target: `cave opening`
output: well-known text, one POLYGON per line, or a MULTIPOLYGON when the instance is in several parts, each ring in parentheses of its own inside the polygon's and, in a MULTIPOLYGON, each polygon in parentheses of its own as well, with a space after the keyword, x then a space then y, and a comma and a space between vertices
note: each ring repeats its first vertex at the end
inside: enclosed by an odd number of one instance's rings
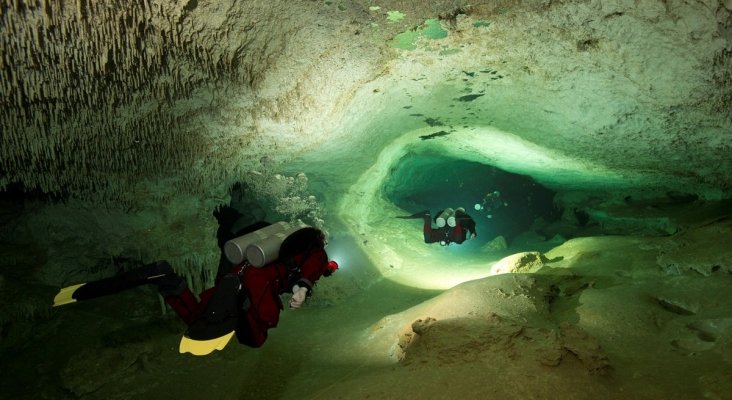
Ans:
POLYGON ((491 165, 446 156, 435 150, 429 151, 409 151, 392 166, 383 188, 386 198, 395 205, 410 214, 428 208, 433 214, 447 207, 463 207, 476 222, 477 237, 475 243, 484 244, 502 235, 510 245, 511 241, 539 224, 548 224, 560 219, 561 211, 554 203, 555 191, 546 188, 528 176, 511 173, 491 165), (478 209, 486 194, 499 191, 503 203, 501 207, 491 212, 485 209, 478 209))

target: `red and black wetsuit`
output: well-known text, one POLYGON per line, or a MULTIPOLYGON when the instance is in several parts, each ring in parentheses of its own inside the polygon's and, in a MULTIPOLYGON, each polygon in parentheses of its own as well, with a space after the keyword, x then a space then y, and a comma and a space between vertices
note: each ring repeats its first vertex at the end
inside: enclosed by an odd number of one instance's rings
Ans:
POLYGON ((291 291, 294 285, 308 288, 308 296, 312 291, 312 287, 321 276, 330 274, 329 261, 324 248, 323 232, 313 228, 303 228, 289 235, 281 245, 278 259, 260 268, 242 264, 233 267, 230 272, 219 277, 215 286, 202 292, 197 299, 187 286, 185 280, 175 272, 168 262, 162 261, 145 265, 122 273, 116 276, 83 284, 73 292, 72 299, 85 300, 116 293, 145 284, 155 284, 166 301, 189 327, 189 334, 196 333, 195 340, 204 340, 217 337, 230 332, 235 328, 240 343, 254 347, 262 346, 267 337, 267 330, 277 326, 280 312, 283 308, 279 295, 291 291))
MULTIPOLYGON (((231 272, 222 278, 237 276, 240 286, 237 308, 238 318, 236 330, 237 337, 241 343, 254 347, 260 347, 267 339, 267 330, 278 325, 280 311, 284 308, 279 295, 291 292, 294 285, 308 288, 308 296, 312 291, 312 287, 328 270, 328 257, 323 247, 318 247, 287 258, 281 258, 260 268, 254 267, 245 262, 234 267, 231 272)), ((165 296, 166 301, 189 326, 202 315, 218 289, 218 285, 201 293, 199 302, 186 286, 182 292, 165 296)))
MULTIPOLYGON (((423 229, 425 243, 434 243, 438 242, 444 245, 448 245, 452 243, 462 244, 466 240, 470 234, 476 235, 475 222, 470 216, 459 210, 455 212, 456 223, 455 227, 446 226, 439 228, 432 228, 432 219, 429 214, 425 214, 423 229)), ((441 211, 436 214, 439 215, 441 211)))

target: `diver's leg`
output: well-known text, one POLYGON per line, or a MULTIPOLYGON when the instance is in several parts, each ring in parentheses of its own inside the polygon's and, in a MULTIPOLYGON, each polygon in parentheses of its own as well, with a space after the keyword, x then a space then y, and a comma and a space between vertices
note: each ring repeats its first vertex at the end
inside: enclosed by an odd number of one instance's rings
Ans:
POLYGON ((156 285, 161 296, 163 296, 164 300, 185 323, 190 325, 195 318, 201 313, 201 305, 198 300, 187 286, 186 281, 179 275, 173 272, 172 268, 167 262, 163 261, 158 263, 159 272, 169 272, 160 276, 149 279, 148 283, 156 285))
POLYGON ((200 314, 200 306, 197 299, 188 288, 184 279, 175 273, 169 263, 164 260, 131 270, 115 276, 62 289, 54 300, 54 306, 57 306, 79 301, 92 299, 113 294, 145 284, 152 284, 157 286, 159 292, 163 297, 165 301, 180 317, 183 321, 189 324, 200 314))
POLYGON ((432 219, 429 213, 428 213, 423 216, 423 227, 424 243, 432 243, 436 242, 440 240, 439 235, 440 229, 436 230, 432 228, 432 219))
POLYGON ((398 216, 395 218, 406 219, 414 219, 423 218, 425 214, 426 215, 429 216, 430 214, 429 210, 423 210, 418 212, 411 215, 405 216, 398 216))
POLYGON ((170 290, 177 288, 180 284, 181 278, 175 279, 171 279, 170 275, 174 275, 172 268, 167 262, 163 261, 150 264, 124 272, 116 276, 86 283, 76 289, 73 293, 72 298, 77 301, 86 300, 113 294, 145 284, 151 283, 156 285, 162 283, 170 290))
POLYGON ((198 301, 190 290, 186 287, 178 294, 172 294, 163 297, 165 301, 186 324, 190 325, 193 320, 200 314, 200 307, 198 301))

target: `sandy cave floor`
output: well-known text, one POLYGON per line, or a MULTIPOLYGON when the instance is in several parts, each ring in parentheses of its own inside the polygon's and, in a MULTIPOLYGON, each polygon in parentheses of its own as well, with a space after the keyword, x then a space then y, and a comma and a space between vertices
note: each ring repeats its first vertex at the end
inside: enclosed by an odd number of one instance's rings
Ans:
MULTIPOLYGON (((319 283, 318 294, 304 310, 283 312, 279 327, 271 331, 270 340, 258 350, 232 344, 208 358, 177 355, 177 345, 183 326, 169 313, 163 317, 154 291, 142 289, 54 310, 29 330, 24 345, 19 345, 3 355, 2 393, 14 399, 73 398, 98 399, 165 398, 273 399, 278 398, 350 399, 422 397, 426 398, 525 399, 529 398, 606 399, 732 399, 732 284, 730 244, 732 221, 722 219, 669 238, 610 237, 576 238, 546 253, 546 259, 556 261, 531 264, 532 273, 503 274, 468 282, 444 292, 406 286, 381 278, 353 242, 339 244, 350 248, 350 263, 337 276, 319 283)), ((53 296, 55 288, 45 288, 43 295, 53 296)))

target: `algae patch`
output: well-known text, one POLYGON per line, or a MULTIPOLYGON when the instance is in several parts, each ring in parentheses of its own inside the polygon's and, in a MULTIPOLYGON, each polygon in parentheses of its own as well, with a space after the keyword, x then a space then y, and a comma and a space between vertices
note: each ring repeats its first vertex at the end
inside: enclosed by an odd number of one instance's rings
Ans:
POLYGON ((397 22, 401 20, 405 17, 405 14, 404 14, 399 11, 388 11, 387 14, 387 20, 391 21, 392 22, 397 22))
POLYGON ((446 38, 448 34, 442 27, 437 19, 428 19, 419 27, 415 29, 410 29, 395 36, 388 44, 390 47, 407 50, 413 50, 417 48, 415 42, 419 37, 423 37, 434 40, 446 38))

